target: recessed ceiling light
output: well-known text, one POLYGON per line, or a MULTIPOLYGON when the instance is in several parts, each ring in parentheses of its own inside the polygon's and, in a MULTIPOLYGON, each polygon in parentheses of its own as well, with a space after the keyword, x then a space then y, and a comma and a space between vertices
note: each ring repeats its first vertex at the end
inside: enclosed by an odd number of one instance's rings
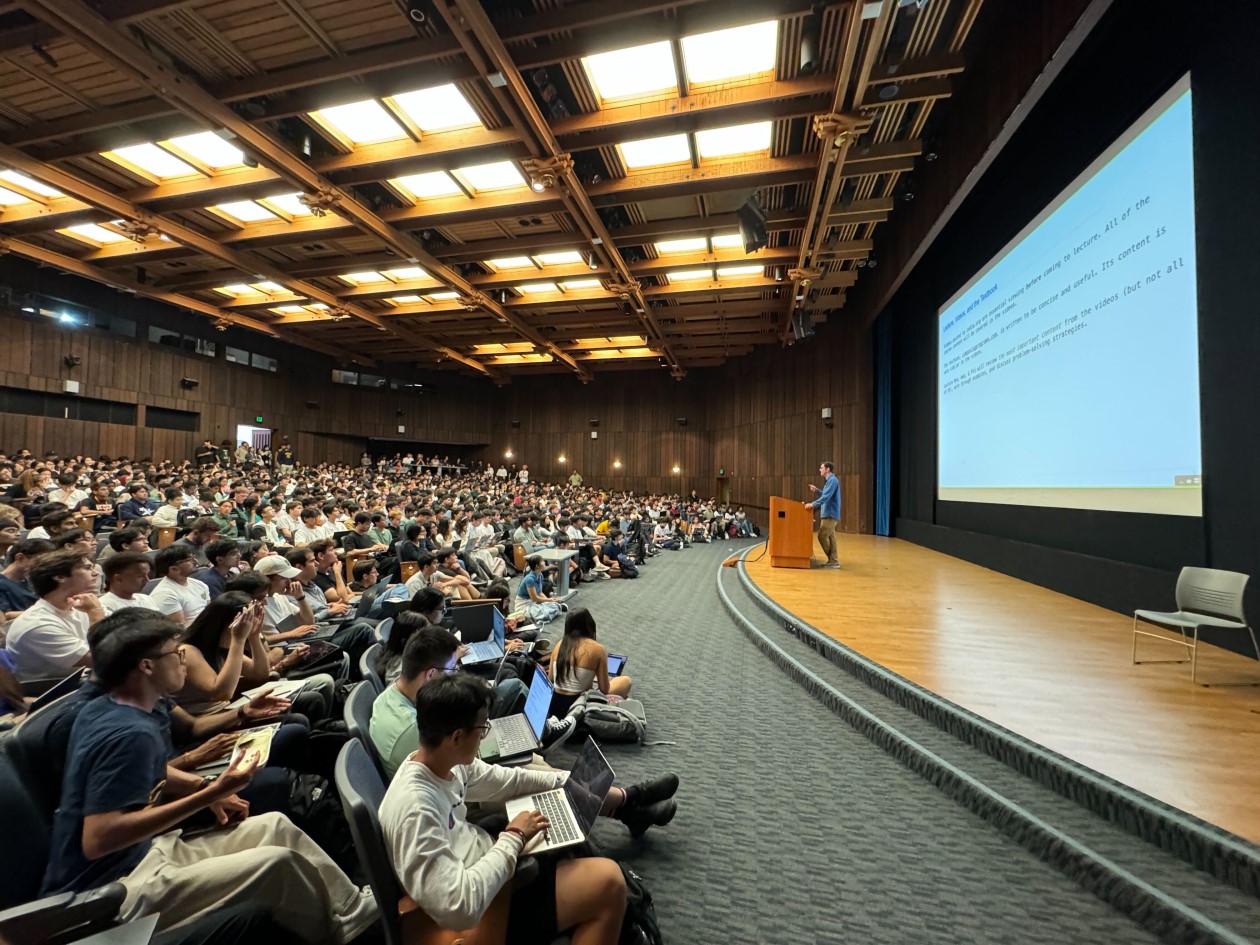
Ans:
POLYGON ((522 256, 520 257, 507 257, 488 260, 487 263, 496 270, 528 269, 534 267, 533 260, 528 257, 522 256))
POLYGON ((603 101, 639 96, 677 89, 678 84, 670 42, 664 41, 585 57, 582 61, 595 91, 603 101))
POLYGON ((253 288, 266 293, 287 292, 288 290, 273 281, 264 281, 252 284, 253 288))
POLYGON ((383 274, 395 280, 408 280, 423 279, 428 277, 428 273, 422 268, 418 267, 402 267, 398 268, 383 270, 383 274))
POLYGON ((764 267, 759 265, 746 265, 740 266, 719 267, 717 271, 718 277, 734 277, 741 276, 760 275, 764 273, 764 267))
POLYGON ((128 237, 115 231, 107 229, 97 224, 82 224, 68 227, 60 231, 67 234, 76 236, 98 244, 105 244, 126 241, 128 237))
POLYGON ((714 235, 711 239, 714 248, 726 248, 741 247, 744 245, 742 236, 738 233, 714 235))
POLYGON ((473 191, 489 191, 506 189, 526 185, 525 180, 515 165, 509 160, 459 168, 455 173, 459 175, 473 191))
POLYGON ((443 171, 425 173, 405 176, 394 179, 394 183, 414 198, 431 198, 454 195, 462 193, 458 185, 443 171))
POLYGON ((361 145, 401 139, 407 137, 406 132, 379 102, 373 99, 319 110, 311 113, 311 117, 350 144, 361 145))
POLYGON ((162 144, 169 146, 201 164, 214 170, 243 165, 244 159, 243 153, 214 132, 202 132, 170 139, 162 144))
POLYGON ((356 285, 361 285, 388 282, 388 278, 379 272, 373 271, 361 271, 339 275, 338 278, 356 285))
POLYGON ((550 292, 558 292, 559 290, 555 283, 547 282, 541 283, 530 283, 518 285, 514 287, 517 291, 526 294, 534 294, 550 292))
POLYGON ((482 125, 480 120, 463 95, 454 84, 399 94, 392 97, 392 102, 424 132, 434 132, 482 125))
POLYGON ((275 220, 276 216, 269 210, 254 201, 245 200, 216 205, 211 208, 244 223, 275 220))
POLYGON ((534 257, 538 262, 545 266, 552 265, 559 265, 574 264, 583 262, 582 256, 576 251, 558 251, 549 253, 539 254, 534 257))
POLYGON ((735 154, 739 154, 769 150, 772 130, 770 121, 765 121, 696 132, 697 153, 703 158, 715 158, 735 154))
POLYGON ((23 189, 47 197, 64 197, 64 193, 15 170, 0 170, 0 179, 6 180, 23 189))
POLYGON ((215 287, 214 291, 233 297, 260 294, 252 286, 245 284, 230 284, 219 287, 215 287))
POLYGON ((417 303, 422 302, 422 297, 414 294, 410 294, 392 297, 388 300, 394 304, 401 305, 417 303))
POLYGON ((302 305, 290 304, 273 307, 271 311, 281 314, 293 314, 300 313, 306 310, 302 305))
POLYGON ((684 66, 689 82, 696 84, 715 82, 738 77, 773 71, 777 49, 778 21, 772 20, 738 27, 684 37, 681 41, 684 66))
POLYGON ((7 206, 14 206, 30 202, 30 198, 6 189, 0 188, 0 205, 7 206))
POLYGON ((707 249, 707 240, 703 237, 697 237, 658 241, 655 246, 658 253, 666 254, 680 252, 687 252, 707 249))
POLYGON ((561 285, 567 289, 585 289, 598 288, 602 286, 602 282, 598 279, 575 279, 562 281, 561 285))
POLYGON ((280 194, 264 198, 260 201, 268 207, 272 207, 290 217, 301 217, 311 215, 312 211, 307 205, 301 202, 299 193, 290 193, 288 194, 280 194))
POLYGON ((199 173, 194 167, 153 143, 146 143, 103 152, 102 156, 116 163, 161 179, 191 176, 199 173))
POLYGON ((666 164, 688 162, 690 158, 686 135, 678 134, 625 142, 619 145, 624 163, 629 169, 666 164))
POLYGON ((424 297, 433 301, 445 301, 457 299, 459 297, 457 292, 453 291, 443 291, 441 292, 430 293, 424 297))
POLYGON ((712 278, 712 271, 709 269, 697 269, 693 270, 672 271, 666 274, 671 282, 680 281, 690 281, 707 280, 712 278))

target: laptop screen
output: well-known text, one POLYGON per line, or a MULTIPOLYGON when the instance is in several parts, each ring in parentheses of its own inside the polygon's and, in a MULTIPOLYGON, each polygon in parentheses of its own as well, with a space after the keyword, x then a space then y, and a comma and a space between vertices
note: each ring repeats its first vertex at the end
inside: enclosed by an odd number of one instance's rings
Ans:
POLYGON ((541 741, 552 698, 552 687, 544 671, 536 668, 530 686, 524 711, 527 720, 537 739, 541 741))
POLYGON ((570 776, 565 785, 565 791, 583 830, 589 831, 597 818, 604 800, 614 781, 614 773, 592 738, 588 736, 583 748, 571 770, 570 776))
POLYGON ((493 627, 492 638, 497 645, 501 649, 505 647, 505 633, 506 631, 504 618, 497 605, 493 607, 493 627))

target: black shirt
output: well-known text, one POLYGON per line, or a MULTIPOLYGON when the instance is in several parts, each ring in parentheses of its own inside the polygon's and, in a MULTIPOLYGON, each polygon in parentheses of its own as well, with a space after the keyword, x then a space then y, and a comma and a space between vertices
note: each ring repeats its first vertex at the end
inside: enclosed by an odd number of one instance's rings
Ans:
POLYGON ((343 549, 347 551, 362 550, 374 547, 377 543, 366 533, 360 533, 356 531, 352 531, 342 537, 342 543, 343 549))

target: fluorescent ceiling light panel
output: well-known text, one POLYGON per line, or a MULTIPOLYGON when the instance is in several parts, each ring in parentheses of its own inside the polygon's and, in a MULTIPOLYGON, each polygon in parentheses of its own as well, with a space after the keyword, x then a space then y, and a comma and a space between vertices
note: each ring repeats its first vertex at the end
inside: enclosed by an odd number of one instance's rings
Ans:
POLYGON ((304 306, 292 304, 275 307, 270 310, 280 314, 292 314, 304 312, 305 310, 304 306))
POLYGON ((604 101, 641 96, 677 89, 678 84, 670 43, 663 41, 585 57, 582 61, 597 95, 604 101))
POLYGON ((80 237, 99 244, 105 244, 126 241, 128 237, 115 231, 109 230, 96 224, 82 224, 65 228, 61 232, 80 237))
POLYGON ((766 121, 696 132, 697 149, 701 158, 713 158, 768 150, 771 142, 771 122, 766 121))
POLYGON ((671 282, 708 280, 712 278, 712 273, 710 269, 697 269, 693 270, 670 271, 667 276, 671 282))
POLYGON ((678 134, 626 142, 619 145, 624 163, 630 169, 667 164, 690 162, 690 155, 686 135, 678 134))
POLYGON ((576 279, 562 281, 561 285, 567 289, 585 289, 598 288, 602 286, 601 280, 592 278, 586 279, 576 279))
POLYGON ((422 297, 418 295, 411 294, 392 297, 388 300, 397 305, 402 305, 422 302, 422 297))
POLYGON ((147 143, 103 152, 102 156, 117 163, 131 166, 160 179, 183 177, 199 174, 194 167, 153 143, 147 143))
POLYGON ((163 143, 170 146, 202 164, 214 170, 243 165, 244 161, 243 153, 214 132, 202 132, 171 139, 163 143))
POLYGON ((508 270, 534 268, 533 260, 528 257, 522 256, 520 257, 509 257, 487 260, 488 264, 497 270, 508 270))
POLYGON ((514 164, 510 160, 460 168, 455 172, 475 191, 486 191, 499 190, 521 186, 525 186, 526 182, 514 164))
POLYGON ((262 199, 263 203, 272 207, 290 217, 299 217, 312 215, 311 209, 301 202, 299 193, 290 193, 271 196, 262 199))
POLYGON ((6 180, 26 190, 48 197, 63 197, 63 193, 15 170, 0 170, 0 179, 6 180))
POLYGON ((541 283, 531 283, 518 285, 514 287, 518 292, 526 294, 533 294, 559 291, 558 287, 555 283, 547 282, 541 283))
POLYGON ((7 206, 11 206, 18 205, 30 202, 29 198, 23 195, 7 190, 0 188, 0 205, 7 206))
POLYGON ((231 284, 215 288, 214 291, 233 297, 248 295, 254 295, 259 293, 252 286, 245 284, 231 284))
POLYGON ((355 146, 407 138, 406 132, 379 102, 373 99, 325 109, 311 113, 313 117, 341 135, 355 146))
POLYGON ((703 237, 696 237, 662 241, 655 242, 655 246, 658 253, 666 254, 679 252, 702 251, 707 249, 707 240, 703 237))
POLYGON ((742 236, 738 233, 714 235, 711 239, 714 249, 721 248, 738 248, 744 245, 742 236))
POLYGON ((265 293, 288 292, 284 287, 272 281, 263 281, 258 283, 252 284, 253 288, 265 293))
POLYGON ((389 282, 388 278, 379 272, 373 271, 361 271, 346 274, 342 274, 337 277, 341 279, 356 285, 374 284, 378 283, 389 282))
POLYGON ((759 265, 746 265, 740 266, 719 267, 717 271, 718 277, 730 277, 760 275, 764 273, 764 267, 759 265))
POLYGON ((437 171, 395 178, 393 182, 415 198, 430 198, 454 195, 462 193, 459 187, 445 172, 437 171))
POLYGON ((463 95, 454 84, 400 94, 392 97, 393 103, 424 132, 432 132, 478 126, 482 123, 463 95))
POLYGON ((269 221, 276 219, 275 214, 254 201, 245 200, 216 205, 212 208, 230 216, 239 221, 248 223, 253 222, 269 221))
POLYGON ((423 268, 417 267, 402 267, 382 271, 385 275, 396 281, 401 280, 411 280, 428 278, 428 274, 423 268))
POLYGON ((454 291, 443 291, 428 294, 428 295, 424 297, 432 301, 444 301, 453 300, 458 298, 458 293, 454 291))
POLYGON ((695 84, 707 83, 768 72, 774 69, 777 49, 778 21, 772 20, 739 27, 684 37, 681 42, 684 65, 689 82, 695 84))
POLYGON ((549 253, 539 254, 534 257, 538 262, 545 266, 550 265, 559 265, 574 264, 584 262, 583 257, 576 251, 559 251, 549 253))

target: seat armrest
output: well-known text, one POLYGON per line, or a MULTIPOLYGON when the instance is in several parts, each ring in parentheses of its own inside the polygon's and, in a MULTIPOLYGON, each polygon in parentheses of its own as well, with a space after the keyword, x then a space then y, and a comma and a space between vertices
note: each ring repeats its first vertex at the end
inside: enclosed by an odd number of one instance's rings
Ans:
POLYGON ((120 883, 113 883, 82 893, 60 893, 0 911, 0 939, 24 945, 61 945, 115 925, 126 895, 126 888, 120 883))

